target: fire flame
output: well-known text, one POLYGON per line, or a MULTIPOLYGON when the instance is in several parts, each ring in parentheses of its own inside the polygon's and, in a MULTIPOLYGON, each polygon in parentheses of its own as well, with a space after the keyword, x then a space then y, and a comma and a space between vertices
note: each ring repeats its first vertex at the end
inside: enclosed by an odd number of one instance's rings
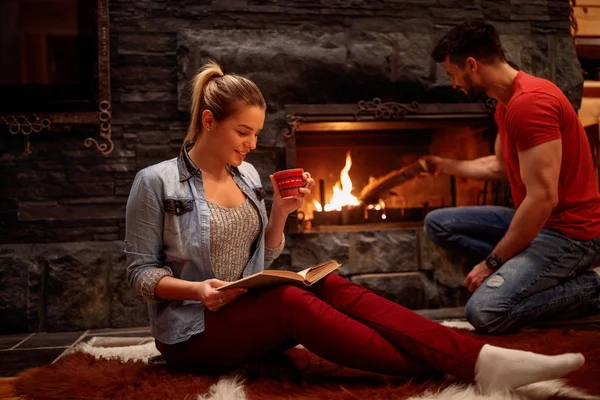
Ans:
POLYGON ((382 212, 381 219, 385 219, 384 220, 387 218, 386 211, 386 207, 385 202, 381 199, 380 198, 377 205, 371 204, 367 206, 368 210, 378 210, 376 211, 382 210, 382 212))
POLYGON ((314 206, 316 211, 318 212, 322 212, 323 211, 322 206, 317 200, 314 200, 313 203, 314 206))
MULTIPOLYGON (((326 212, 335 210, 337 211, 341 211, 343 206, 359 206, 361 203, 356 197, 351 194, 353 187, 349 174, 352 165, 352 161, 349 149, 346 154, 346 162, 344 167, 340 173, 340 181, 336 182, 333 188, 333 195, 331 201, 323 207, 319 201, 313 199, 314 210, 309 211, 309 219, 313 219, 313 211, 320 212, 326 212)), ((381 219, 384 220, 387 218, 386 211, 386 203, 381 199, 379 199, 378 204, 370 204, 365 209, 365 219, 367 219, 367 210, 382 210, 381 219)))
POLYGON ((350 151, 347 151, 346 156, 346 163, 340 174, 340 181, 337 182, 333 188, 333 196, 330 202, 326 204, 324 209, 318 201, 314 200, 314 206, 317 211, 330 211, 334 210, 341 211, 343 206, 356 206, 360 205, 359 200, 351 194, 353 188, 351 179, 350 179, 349 174, 352 164, 350 153, 350 151))

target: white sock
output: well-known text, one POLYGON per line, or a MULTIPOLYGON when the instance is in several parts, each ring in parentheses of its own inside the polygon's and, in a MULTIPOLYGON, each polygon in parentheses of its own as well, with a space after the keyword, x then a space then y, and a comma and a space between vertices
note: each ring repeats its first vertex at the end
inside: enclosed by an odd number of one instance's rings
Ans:
POLYGON ((553 356, 548 356, 525 351, 507 349, 485 344, 481 350, 477 359, 475 368, 476 374, 475 381, 485 393, 496 390, 508 390, 536 382, 561 378, 565 375, 580 368, 585 362, 584 356, 580 353, 569 353, 553 356))

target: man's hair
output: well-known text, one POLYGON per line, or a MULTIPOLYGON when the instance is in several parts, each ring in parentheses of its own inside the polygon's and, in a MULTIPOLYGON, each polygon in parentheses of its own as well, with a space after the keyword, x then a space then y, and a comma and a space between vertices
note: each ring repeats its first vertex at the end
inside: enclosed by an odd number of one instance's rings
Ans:
POLYGON ((432 53, 432 58, 438 62, 443 62, 447 55, 451 62, 462 68, 465 66, 466 59, 470 57, 487 64, 491 64, 497 62, 505 62, 506 58, 496 29, 491 25, 482 21, 474 21, 455 26, 440 39, 432 53))

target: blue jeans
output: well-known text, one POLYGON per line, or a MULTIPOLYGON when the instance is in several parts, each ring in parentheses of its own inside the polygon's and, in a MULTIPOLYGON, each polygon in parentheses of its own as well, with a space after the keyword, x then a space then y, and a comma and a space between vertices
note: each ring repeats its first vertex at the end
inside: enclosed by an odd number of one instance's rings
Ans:
MULTIPOLYGON (((466 319, 480 332, 499 333, 517 329, 537 321, 579 318, 598 313, 600 306, 600 278, 591 268, 600 257, 600 238, 586 241, 573 240, 555 231, 543 229, 534 239, 529 246, 508 261, 485 281, 472 295, 465 307, 466 319)), ((474 257, 480 261, 490 254, 497 243, 504 236, 515 213, 514 209, 495 206, 476 206, 438 209, 428 214, 425 220, 425 233, 436 244, 446 249, 460 251, 474 257)))

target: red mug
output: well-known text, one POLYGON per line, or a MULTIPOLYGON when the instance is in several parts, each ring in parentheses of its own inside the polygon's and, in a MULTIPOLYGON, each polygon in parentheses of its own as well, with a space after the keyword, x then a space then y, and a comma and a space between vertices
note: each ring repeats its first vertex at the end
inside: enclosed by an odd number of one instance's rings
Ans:
POLYGON ((276 182, 278 186, 281 196, 284 199, 298 197, 303 195, 299 192, 299 188, 305 187, 305 183, 303 179, 303 175, 304 171, 302 168, 296 168, 275 172, 273 175, 276 182))

